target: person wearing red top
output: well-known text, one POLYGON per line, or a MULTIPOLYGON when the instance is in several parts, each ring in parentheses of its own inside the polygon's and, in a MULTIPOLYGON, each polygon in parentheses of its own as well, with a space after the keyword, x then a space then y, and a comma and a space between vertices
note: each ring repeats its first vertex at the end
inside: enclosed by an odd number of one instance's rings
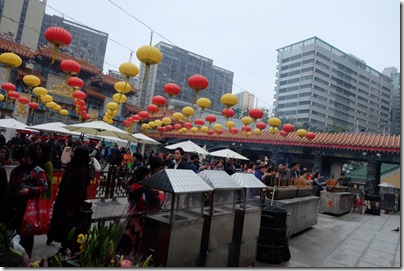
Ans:
MULTIPOLYGON (((9 188, 9 200, 8 205, 9 211, 8 218, 8 225, 11 230, 16 230, 18 234, 20 234, 22 221, 26 208, 27 200, 40 197, 48 188, 47 178, 45 172, 41 167, 37 166, 36 159, 36 148, 32 145, 19 148, 16 153, 16 157, 20 165, 13 169, 10 175, 9 188)), ((29 256, 31 256, 34 243, 34 236, 23 235, 20 240, 20 244, 25 250, 29 256)))

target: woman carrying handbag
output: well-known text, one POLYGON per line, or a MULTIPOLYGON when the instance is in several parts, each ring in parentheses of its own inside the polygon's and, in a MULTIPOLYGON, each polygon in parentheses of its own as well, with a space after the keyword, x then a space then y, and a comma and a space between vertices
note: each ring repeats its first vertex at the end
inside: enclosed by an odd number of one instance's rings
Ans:
POLYGON ((20 244, 24 248, 29 256, 31 256, 34 243, 34 234, 24 233, 26 229, 21 227, 23 222, 23 218, 25 213, 28 200, 38 198, 48 189, 48 185, 46 175, 43 169, 36 164, 36 148, 32 145, 21 147, 16 151, 16 157, 20 165, 11 171, 9 185, 9 209, 8 224, 11 230, 16 230, 21 237, 20 244))

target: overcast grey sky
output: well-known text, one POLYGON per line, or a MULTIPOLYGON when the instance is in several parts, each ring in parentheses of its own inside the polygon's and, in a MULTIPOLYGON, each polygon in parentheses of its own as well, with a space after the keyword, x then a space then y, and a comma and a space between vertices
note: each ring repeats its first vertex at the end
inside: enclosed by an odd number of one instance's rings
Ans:
MULTIPOLYGON (((160 41, 164 41, 213 60, 214 65, 234 72, 233 89, 228 91, 235 93, 247 90, 255 94, 259 99, 258 106, 272 106, 275 84, 277 49, 313 36, 316 36, 346 53, 350 53, 363 60, 371 67, 381 72, 384 68, 393 66, 400 69, 400 2, 396 0, 339 0, 335 1, 317 0, 205 0, 201 1, 181 0, 152 0, 144 1, 122 0, 47 0, 46 13, 61 16, 61 11, 66 19, 75 21, 109 34, 109 38, 135 51, 141 46, 150 44, 150 28, 154 30, 153 45, 160 41), (143 22, 147 27, 133 17, 143 22)), ((104 72, 110 69, 117 70, 120 64, 128 61, 130 53, 128 49, 109 40, 105 59, 104 72)), ((139 62, 134 54, 132 62, 139 66, 139 62)))

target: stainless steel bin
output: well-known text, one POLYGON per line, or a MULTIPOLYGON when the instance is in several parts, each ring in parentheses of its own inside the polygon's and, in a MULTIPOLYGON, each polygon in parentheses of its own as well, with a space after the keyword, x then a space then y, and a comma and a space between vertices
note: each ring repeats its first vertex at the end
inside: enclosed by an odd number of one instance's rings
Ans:
POLYGON ((146 256, 150 250, 154 250, 154 265, 166 267, 196 267, 200 252, 200 246, 204 221, 203 212, 203 204, 204 192, 210 192, 214 190, 192 170, 183 170, 165 169, 155 174, 149 178, 139 183, 144 186, 165 191, 165 203, 162 211, 146 214, 143 229, 142 251, 146 256))
POLYGON ((207 182, 214 190, 209 199, 208 204, 204 209, 204 225, 202 235, 201 248, 199 266, 203 267, 226 267, 228 263, 229 247, 232 241, 235 213, 236 191, 243 189, 240 185, 224 171, 210 170, 205 170, 197 174, 207 182))
POLYGON ((251 173, 238 172, 230 176, 239 184, 244 188, 241 191, 239 199, 236 205, 236 209, 234 223, 233 237, 230 249, 228 266, 233 267, 248 266, 254 264, 256 259, 257 241, 259 234, 263 197, 262 190, 268 187, 251 173), (258 196, 253 196, 256 194, 256 190, 258 190, 258 196))

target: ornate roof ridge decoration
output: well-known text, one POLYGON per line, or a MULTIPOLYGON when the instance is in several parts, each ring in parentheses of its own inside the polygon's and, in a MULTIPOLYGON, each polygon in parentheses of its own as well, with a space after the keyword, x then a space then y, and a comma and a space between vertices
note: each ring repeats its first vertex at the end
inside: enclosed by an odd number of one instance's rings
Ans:
MULTIPOLYGON (((185 134, 181 134, 176 131, 165 132, 163 137, 174 138, 200 139, 210 141, 224 141, 246 143, 256 144, 275 145, 304 146, 318 148, 341 150, 378 152, 385 153, 401 153, 400 135, 361 134, 345 133, 336 133, 316 132, 316 137, 311 140, 304 138, 300 138, 295 132, 289 133, 287 137, 283 137, 278 133, 273 135, 268 131, 263 131, 261 135, 253 135, 246 137, 240 132, 234 135, 227 130, 223 130, 223 134, 210 136, 199 131, 195 134, 189 132, 185 134)), ((160 133, 154 132, 145 132, 148 136, 155 139, 160 137, 160 133)))
POLYGON ((48 92, 52 94, 57 94, 65 97, 72 98, 72 94, 74 90, 71 86, 68 85, 66 80, 62 80, 57 83, 52 84, 52 88, 48 89, 48 92))
POLYGON ((23 44, 16 43, 15 41, 7 39, 3 37, 0 37, 0 51, 8 52, 12 52, 20 56, 20 57, 32 59, 34 58, 35 54, 33 51, 31 51, 29 47, 23 44))
MULTIPOLYGON (((58 52, 55 58, 56 60, 60 62, 66 59, 71 59, 79 63, 81 67, 81 69, 93 74, 100 74, 103 72, 102 71, 92 64, 84 60, 76 58, 67 54, 60 52, 58 52)), ((53 53, 53 49, 45 47, 38 47, 37 51, 36 51, 35 55, 39 55, 52 59, 53 53)))
POLYGON ((126 110, 132 113, 137 113, 141 111, 142 111, 146 110, 139 107, 136 105, 131 104, 127 103, 125 103, 125 110, 126 110))
POLYGON ((27 75, 34 75, 40 79, 42 85, 43 84, 46 82, 46 79, 43 77, 41 72, 37 70, 33 70, 26 67, 23 67, 21 66, 16 69, 17 70, 17 74, 23 77, 27 75))
POLYGON ((89 96, 100 99, 101 100, 105 100, 105 96, 106 97, 102 92, 102 91, 97 88, 93 86, 87 86, 82 90, 89 96))

